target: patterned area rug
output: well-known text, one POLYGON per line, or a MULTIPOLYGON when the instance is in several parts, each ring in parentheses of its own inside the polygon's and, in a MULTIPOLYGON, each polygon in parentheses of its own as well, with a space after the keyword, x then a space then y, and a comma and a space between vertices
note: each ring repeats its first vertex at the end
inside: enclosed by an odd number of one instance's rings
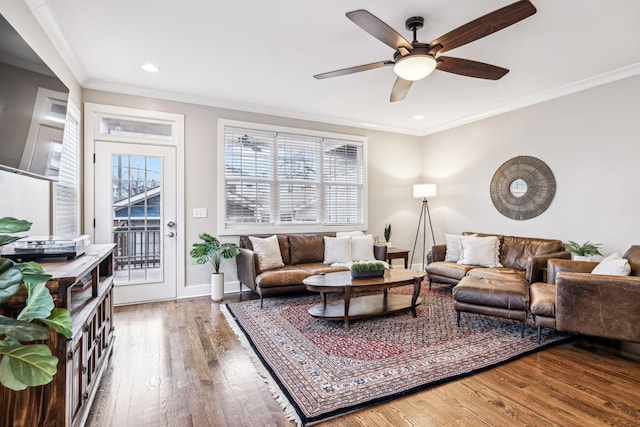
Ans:
MULTIPOLYGON (((350 321, 350 330, 345 330, 342 322, 312 318, 306 311, 320 302, 319 296, 267 298, 261 310, 258 300, 228 304, 223 311, 241 341, 254 357, 258 368, 291 419, 302 425, 309 425, 487 369, 569 339, 571 335, 545 330, 540 346, 536 341, 535 327, 525 327, 525 337, 521 339, 519 322, 462 312, 461 327, 457 327, 450 287, 435 285, 430 291, 426 285, 422 291, 423 302, 417 309, 417 318, 413 318, 409 311, 383 317, 350 321)), ((410 287, 391 289, 390 293, 410 293, 410 287)))

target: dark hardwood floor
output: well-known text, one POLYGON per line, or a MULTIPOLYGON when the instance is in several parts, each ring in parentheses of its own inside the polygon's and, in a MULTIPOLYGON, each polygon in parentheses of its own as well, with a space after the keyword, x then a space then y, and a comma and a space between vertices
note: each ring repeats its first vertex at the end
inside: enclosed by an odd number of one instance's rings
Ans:
MULTIPOLYGON (((116 343, 111 363, 99 387, 87 426, 292 426, 260 377, 220 311, 220 306, 206 297, 192 299, 119 307, 115 311, 116 343)), ((319 424, 323 426, 410 426, 475 425, 582 426, 606 425, 619 426, 640 425, 640 361, 590 341, 583 340, 547 349, 479 374, 319 424)), ((255 298, 251 293, 226 298, 225 302, 255 298)))

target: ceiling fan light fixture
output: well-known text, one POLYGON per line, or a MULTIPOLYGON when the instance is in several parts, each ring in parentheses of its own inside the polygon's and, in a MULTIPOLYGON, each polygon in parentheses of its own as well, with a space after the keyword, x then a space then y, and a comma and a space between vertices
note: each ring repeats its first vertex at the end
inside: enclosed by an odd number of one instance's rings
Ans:
POLYGON ((156 73, 160 71, 160 69, 157 65, 150 63, 146 63, 142 65, 141 64, 142 69, 148 72, 152 73, 156 73))
POLYGON ((414 55, 408 55, 399 59, 394 66, 394 71, 397 76, 405 80, 414 81, 422 79, 429 75, 436 67, 437 63, 434 57, 426 54, 424 55, 412 54, 414 55))

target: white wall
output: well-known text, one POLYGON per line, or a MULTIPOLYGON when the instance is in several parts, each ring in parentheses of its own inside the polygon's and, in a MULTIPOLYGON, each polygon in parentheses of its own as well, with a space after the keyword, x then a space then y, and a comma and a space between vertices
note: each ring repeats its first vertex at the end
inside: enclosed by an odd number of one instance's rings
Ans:
POLYGON ((437 241, 443 243, 442 233, 458 233, 464 231, 492 232, 523 236, 543 237, 603 243, 603 255, 616 251, 622 253, 632 244, 640 244, 640 236, 637 215, 640 210, 640 119, 640 76, 623 80, 432 135, 423 138, 423 180, 438 183, 438 197, 430 203, 437 241), (489 187, 493 174, 503 162, 520 155, 534 156, 544 161, 554 173, 557 185, 556 195, 548 210, 538 217, 523 221, 512 220, 501 215, 494 207, 490 198, 489 187))
POLYGON ((0 203, 0 217, 12 217, 33 222, 29 232, 20 235, 39 236, 44 236, 49 235, 51 230, 49 206, 51 201, 50 192, 50 181, 40 179, 36 179, 23 175, 8 172, 0 171, 0 188, 2 192, 2 203, 0 203))
MULTIPOLYGON (((382 236, 385 223, 392 223, 394 245, 410 249, 415 231, 416 213, 419 207, 411 197, 412 184, 418 180, 422 170, 421 162, 421 139, 416 137, 279 117, 163 100, 91 90, 83 90, 83 101, 87 102, 183 114, 185 118, 185 197, 186 239, 187 251, 202 231, 217 235, 218 213, 218 203, 222 195, 217 194, 218 131, 217 126, 219 118, 365 136, 368 140, 368 173, 369 191, 368 195, 369 229, 372 234, 382 236), (192 218, 193 208, 208 208, 208 218, 192 218)), ((187 255, 185 286, 194 286, 206 284, 210 281, 209 270, 202 266, 193 266, 187 255)), ((226 291, 236 291, 238 287, 234 261, 223 260, 222 270, 225 274, 226 291)), ((237 237, 225 236, 222 240, 237 241, 237 237)))

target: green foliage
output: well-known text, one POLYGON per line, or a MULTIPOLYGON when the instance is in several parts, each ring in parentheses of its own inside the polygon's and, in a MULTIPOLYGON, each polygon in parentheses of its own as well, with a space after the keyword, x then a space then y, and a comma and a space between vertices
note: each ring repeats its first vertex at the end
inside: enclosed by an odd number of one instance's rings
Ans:
POLYGON ((194 243, 190 252, 193 264, 198 265, 206 264, 208 262, 212 264, 215 274, 219 273, 221 259, 232 259, 240 253, 240 249, 234 243, 222 243, 215 237, 207 233, 203 233, 199 235, 201 242, 194 243))
POLYGON ((377 271, 385 269, 385 265, 381 262, 376 261, 374 262, 360 262, 352 264, 351 271, 359 272, 366 271, 377 271))
POLYGON ((14 263, 8 259, 0 257, 0 303, 12 297, 18 290, 22 282, 22 274, 20 270, 14 267, 14 263))
POLYGON ((27 345, 20 344, 0 347, 0 354, 3 358, 0 364, 7 364, 5 368, 0 370, 1 378, 3 385, 12 384, 17 387, 13 390, 22 390, 30 386, 37 386, 46 384, 52 381, 53 377, 57 371, 58 358, 52 355, 49 347, 43 344, 31 344, 27 345))
POLYGON ((601 242, 593 244, 588 241, 581 245, 573 241, 569 241, 563 243, 565 250, 579 256, 587 256, 602 255, 598 248, 602 246, 601 242))
POLYGON ((390 241, 391 233, 391 224, 386 224, 384 230, 384 238, 386 242, 388 242, 390 241))
POLYGON ((72 337, 72 320, 68 310, 61 308, 54 308, 49 316, 50 317, 39 319, 44 323, 50 328, 56 332, 63 335, 69 339, 72 337))
POLYGON ((50 330, 47 328, 34 323, 30 323, 14 319, 0 315, 0 335, 10 336, 19 342, 24 341, 45 340, 49 338, 50 334, 50 330))
MULTIPOLYGON (((37 262, 15 263, 8 259, 0 257, 0 304, 17 293, 22 285, 26 288, 27 298, 24 306, 16 319, 0 315, 0 349, 0 383, 11 390, 23 390, 29 387, 43 385, 51 382, 57 371, 58 358, 52 354, 48 346, 41 344, 25 344, 33 341, 50 339, 51 331, 59 332, 69 339, 72 335, 72 322, 68 310, 54 307, 53 299, 46 286, 46 282, 51 278, 37 262)), ((0 233, 17 233, 28 231, 31 226, 30 222, 8 217, 0 218, 0 233)), ((0 247, 20 238, 15 236, 0 235, 0 247)))

